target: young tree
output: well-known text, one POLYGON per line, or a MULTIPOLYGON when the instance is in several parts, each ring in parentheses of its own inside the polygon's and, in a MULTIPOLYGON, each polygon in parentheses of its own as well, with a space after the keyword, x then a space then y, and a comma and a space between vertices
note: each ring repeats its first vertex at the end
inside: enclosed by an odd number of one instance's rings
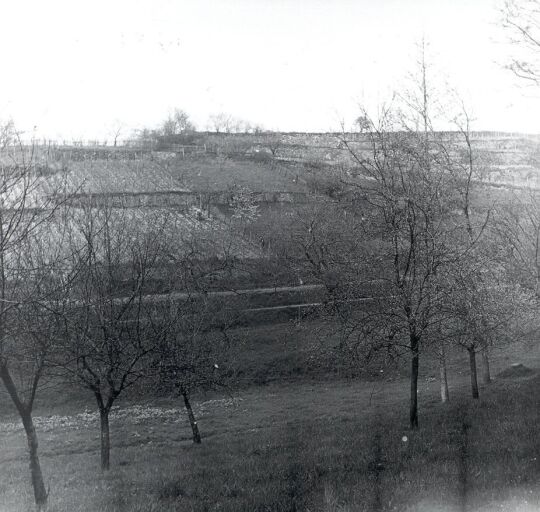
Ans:
POLYGON ((74 282, 69 308, 64 314, 65 335, 63 351, 64 357, 59 363, 81 385, 94 395, 100 415, 101 447, 101 470, 108 470, 110 466, 110 440, 109 417, 112 406, 123 392, 145 375, 158 335, 155 331, 153 317, 154 309, 147 299, 147 284, 158 271, 162 250, 163 231, 167 220, 157 215, 149 219, 137 218, 132 210, 105 206, 98 208, 86 207, 79 210, 73 224, 71 234, 71 252, 72 266, 77 269, 77 278, 74 282))
POLYGON ((418 402, 417 395, 419 362, 422 346, 436 338, 443 318, 444 305, 448 292, 447 273, 452 265, 466 256, 470 242, 464 222, 458 222, 466 180, 457 179, 452 153, 443 134, 434 130, 433 121, 442 110, 441 101, 435 102, 428 74, 430 67, 426 61, 425 43, 422 43, 418 65, 418 75, 413 78, 411 87, 397 97, 397 105, 381 109, 379 122, 373 122, 365 111, 361 115, 364 140, 369 144, 369 150, 356 146, 344 136, 341 144, 349 150, 354 166, 343 179, 344 183, 363 194, 366 207, 363 211, 366 237, 372 245, 379 244, 377 255, 365 259, 369 263, 364 273, 383 283, 383 299, 375 299, 368 310, 355 319, 364 342, 373 347, 391 347, 398 350, 404 348, 409 352, 411 365, 410 384, 410 428, 418 427, 418 402))
POLYGON ((267 147, 269 148, 273 158, 276 159, 278 154, 278 152, 283 145, 283 135, 279 132, 270 132, 265 136, 267 147))
MULTIPOLYGON (((192 394, 228 385, 234 372, 231 366, 230 350, 232 346, 229 329, 236 324, 242 303, 234 297, 234 284, 227 278, 235 267, 236 256, 242 253, 235 240, 242 235, 241 229, 232 222, 230 226, 213 229, 208 225, 189 233, 169 233, 161 239, 168 259, 167 277, 171 284, 170 292, 152 303, 156 313, 152 324, 156 346, 152 356, 152 370, 149 374, 155 387, 161 391, 174 392, 182 398, 192 430, 194 443, 201 444, 201 435, 192 405, 192 394), (215 291, 216 285, 227 290, 215 291)), ((245 208, 233 208, 234 213, 248 215, 251 210, 248 203, 245 208)))
POLYGON ((4 131, 3 149, 11 151, 0 151, 0 378, 20 417, 25 431, 28 446, 31 477, 36 505, 40 509, 46 507, 48 495, 45 487, 38 456, 38 440, 32 417, 33 406, 40 382, 45 374, 47 358, 54 343, 55 319, 49 312, 47 304, 51 304, 62 295, 65 283, 62 277, 65 272, 61 248, 64 240, 62 204, 66 189, 62 175, 45 175, 35 172, 31 150, 29 159, 27 150, 21 145, 10 147, 11 143, 19 138, 10 125, 4 131))
POLYGON ((117 119, 111 124, 110 128, 109 133, 113 140, 113 147, 117 147, 119 139, 122 133, 124 132, 125 128, 125 124, 121 121, 117 119))
POLYGON ((378 257, 365 258, 372 266, 365 272, 384 283, 384 301, 374 300, 368 311, 360 316, 362 338, 372 347, 404 348, 410 353, 411 364, 410 424, 414 429, 418 424, 417 386, 420 352, 423 346, 438 343, 441 375, 441 399, 448 399, 443 327, 450 312, 446 306, 453 287, 453 274, 472 258, 476 263, 484 261, 485 253, 478 246, 490 217, 489 208, 485 216, 471 207, 472 188, 481 172, 471 141, 468 117, 465 108, 459 121, 460 135, 451 137, 434 129, 434 122, 456 109, 454 105, 445 105, 447 94, 437 94, 433 83, 432 67, 426 60, 426 44, 421 42, 416 76, 412 77, 411 86, 396 97, 394 106, 382 109, 378 123, 373 122, 365 111, 359 118, 363 133, 363 145, 357 145, 343 136, 342 145, 348 149, 354 165, 342 179, 345 183, 363 193, 367 206, 364 211, 367 238, 380 243, 378 257))
POLYGON ((191 402, 193 392, 206 390, 225 385, 226 381, 223 371, 228 343, 227 330, 230 324, 231 318, 227 313, 222 302, 217 298, 213 298, 199 287, 187 292, 184 297, 171 300, 160 316, 165 325, 158 324, 160 342, 156 351, 155 368, 158 387, 163 390, 176 392, 182 398, 192 431, 194 444, 201 444, 201 435, 191 402))
MULTIPOLYGON (((416 75, 412 77, 410 87, 396 97, 394 106, 382 109, 379 121, 375 123, 365 111, 358 119, 363 132, 363 145, 357 146, 344 135, 341 142, 349 150, 354 166, 343 178, 346 185, 363 193, 367 205, 363 212, 366 236, 373 246, 378 241, 377 253, 365 260, 370 263, 364 272, 384 283, 383 300, 374 300, 368 311, 360 315, 362 326, 360 330, 365 343, 373 347, 405 348, 410 354, 411 366, 410 425, 415 429, 418 425, 418 410, 417 393, 419 362, 422 346, 440 339, 441 323, 445 316, 444 306, 449 290, 448 271, 466 256, 475 240, 467 235, 469 226, 460 220, 460 212, 470 213, 470 203, 463 207, 464 196, 468 200, 471 178, 467 179, 469 168, 456 165, 455 142, 434 129, 433 122, 450 109, 443 105, 444 96, 435 94, 435 88, 430 80, 432 68, 426 59, 426 45, 423 40, 420 49, 416 75)), ((448 398, 444 349, 441 344, 439 355, 441 366, 441 389, 443 400, 448 398)))
MULTIPOLYGON (((464 265, 470 267, 476 265, 477 273, 472 276, 481 281, 476 284, 477 289, 483 289, 490 284, 486 280, 493 261, 492 255, 497 252, 493 242, 491 227, 493 218, 492 211, 494 207, 489 201, 489 195, 485 188, 481 191, 483 198, 479 204, 473 205, 473 197, 477 196, 485 176, 488 163, 485 156, 480 156, 473 143, 471 129, 471 120, 468 112, 463 102, 458 99, 457 103, 461 104, 460 112, 456 116, 453 121, 458 130, 459 135, 454 144, 449 144, 448 149, 450 153, 449 160, 455 175, 456 188, 460 194, 458 207, 461 212, 467 236, 464 245, 467 251, 467 256, 463 261, 464 265)), ((483 366, 483 383, 488 384, 491 380, 489 361, 489 343, 487 339, 480 343, 483 366)), ((476 314, 482 314, 485 310, 479 309, 476 314)), ((477 331, 477 335, 481 338, 481 331, 477 331)))
POLYGON ((445 328, 446 336, 467 350, 469 357, 472 397, 478 400, 479 396, 476 359, 476 354, 487 346, 494 347, 510 343, 522 327, 532 304, 531 297, 519 284, 511 282, 505 275, 505 271, 495 257, 488 262, 475 262, 467 266, 461 264, 459 269, 454 269, 452 276, 452 288, 445 305, 448 310, 445 328))
MULTIPOLYGON (((44 265, 43 259, 34 255, 31 259, 34 264, 41 260, 41 266, 28 270, 28 274, 32 274, 32 285, 28 286, 28 275, 23 286, 25 295, 30 294, 9 316, 8 327, 5 332, 9 332, 2 350, 3 358, 0 368, 0 377, 8 393, 20 416, 27 439, 30 471, 36 505, 39 510, 46 506, 49 492, 45 487, 38 454, 38 439, 32 416, 35 400, 40 386, 52 373, 51 359, 54 357, 59 345, 58 341, 62 333, 61 317, 58 313, 62 309, 69 286, 69 276, 59 277, 63 274, 61 267, 55 268, 50 265, 44 265), (55 274, 52 280, 51 273, 55 274)), ((35 245, 26 253, 25 260, 29 262, 29 252, 35 250, 35 245)))
POLYGON ((380 240, 380 258, 371 259, 369 274, 385 283, 385 299, 376 302, 363 317, 365 335, 369 337, 371 344, 380 345, 391 344, 397 347, 406 347, 410 354, 411 368, 410 424, 412 428, 418 427, 418 410, 417 393, 419 364, 422 342, 434 337, 434 330, 440 321, 441 305, 445 295, 444 281, 441 276, 449 263, 459 257, 455 243, 458 228, 451 221, 457 200, 451 174, 437 148, 437 141, 416 132, 398 132, 388 127, 389 111, 379 126, 373 126, 370 136, 373 152, 370 159, 357 156, 357 162, 361 169, 364 183, 358 180, 357 185, 366 191, 369 207, 365 212, 367 229, 372 240, 380 240))

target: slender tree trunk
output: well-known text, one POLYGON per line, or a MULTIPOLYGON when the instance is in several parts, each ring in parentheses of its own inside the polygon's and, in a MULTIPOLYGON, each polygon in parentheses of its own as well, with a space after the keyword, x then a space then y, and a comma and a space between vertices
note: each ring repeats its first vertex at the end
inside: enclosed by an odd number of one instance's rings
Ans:
POLYGON ((439 358, 440 380, 440 388, 441 400, 443 404, 449 401, 449 393, 447 376, 446 359, 445 349, 444 342, 441 340, 439 348, 439 358))
POLYGON ((184 401, 185 406, 193 433, 193 442, 197 444, 201 444, 201 438, 197 423, 190 403, 189 396, 188 392, 183 390, 182 394, 184 401))
POLYGON ((419 342, 416 336, 412 335, 410 338, 411 345, 410 345, 412 356, 411 362, 410 401, 410 426, 412 430, 418 428, 418 382, 419 360, 419 342))
POLYGON ((472 347, 467 349, 469 353, 470 367, 471 382, 472 396, 475 400, 479 398, 479 394, 477 377, 476 356, 475 348, 472 347))
POLYGON ((100 429, 101 451, 101 467, 102 471, 106 471, 110 469, 110 437, 109 418, 109 414, 110 410, 105 407, 100 408, 100 429))
POLYGON ((35 501, 38 511, 46 508, 48 496, 43 479, 38 453, 38 441, 32 417, 30 413, 27 413, 22 419, 23 425, 26 433, 29 455, 29 464, 35 501))
POLYGON ((482 382, 485 384, 489 384, 491 381, 489 358, 488 348, 485 345, 482 349, 481 353, 482 359, 482 382))
POLYGON ((38 441, 31 413, 31 405, 25 405, 21 400, 6 364, 0 364, 0 377, 3 383, 19 413, 26 434, 29 453, 29 464, 35 501, 38 510, 44 510, 47 504, 48 496, 44 482, 38 455, 38 441))

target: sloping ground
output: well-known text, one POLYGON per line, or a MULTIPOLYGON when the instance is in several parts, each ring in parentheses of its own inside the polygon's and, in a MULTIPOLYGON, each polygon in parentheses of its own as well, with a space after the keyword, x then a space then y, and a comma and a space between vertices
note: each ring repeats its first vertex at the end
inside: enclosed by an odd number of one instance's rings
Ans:
POLYGON ((85 193, 144 192, 183 191, 187 190, 179 173, 165 162, 155 159, 145 158, 137 160, 93 161, 75 162, 69 162, 68 167, 70 181, 74 189, 82 188, 85 193))
MULTIPOLYGON (((241 330, 237 335, 245 340, 238 362, 250 384, 231 395, 198 396, 193 403, 203 438, 202 446, 193 446, 186 416, 179 398, 160 398, 148 393, 123 398, 111 416, 112 468, 106 475, 99 472, 99 421, 91 393, 83 393, 80 399, 65 401, 68 390, 50 387, 40 390, 36 413, 42 466, 50 495, 50 509, 59 512, 134 512, 191 510, 197 512, 309 511, 316 512, 420 512, 489 512, 493 511, 532 512, 540 508, 540 471, 538 423, 540 419, 540 355, 537 345, 516 344, 494 352, 493 371, 499 372, 518 360, 532 372, 527 379, 502 379, 482 388, 480 401, 470 399, 466 353, 449 352, 450 404, 439 404, 436 354, 422 354, 419 388, 420 429, 412 433, 407 427, 408 383, 405 372, 386 370, 368 378, 344 380, 325 372, 326 355, 320 351, 320 343, 332 344, 311 325, 289 325, 241 330), (298 369, 312 371, 311 376, 294 372, 298 369), (256 381, 274 383, 254 387, 256 381)), ((29 481, 25 441, 18 418, 4 395, 0 395, 0 511, 15 512, 31 509, 32 497, 29 481)))
MULTIPOLYGON (((83 181, 88 192, 143 192, 190 189, 194 191, 223 191, 233 183, 257 191, 306 191, 303 175, 302 163, 355 164, 347 149, 339 140, 344 136, 336 133, 318 134, 278 134, 244 135, 202 134, 212 146, 212 140, 218 145, 240 144, 243 150, 233 158, 223 154, 215 155, 211 154, 193 155, 185 158, 158 152, 138 155, 134 158, 80 161, 69 159, 56 160, 46 148, 24 148, 24 158, 28 163, 32 158, 41 166, 68 166, 74 183, 80 186, 83 181), (273 147, 278 142, 275 159, 269 152, 253 152, 253 148, 266 148, 273 147), (263 153, 267 158, 259 158, 263 153)), ((477 165, 485 165, 490 171, 490 180, 496 183, 527 184, 529 179, 525 174, 536 173, 537 165, 531 162, 531 157, 538 153, 538 136, 497 133, 473 133, 472 139, 477 158, 477 165), (513 172, 522 175, 511 183, 513 172), (517 169, 526 165, 529 169, 517 169)), ((370 147, 367 140, 357 134, 347 134, 350 147, 365 157, 370 153, 370 147)), ((9 163, 22 158, 22 153, 15 148, 9 148, 0 155, 0 162, 9 163)), ((459 134, 452 133, 444 140, 458 151, 463 141, 459 134)))
POLYGON ((208 155, 184 160, 179 158, 170 162, 172 166, 191 190, 206 192, 227 190, 233 184, 253 191, 274 192, 303 192, 308 191, 299 178, 299 171, 291 166, 283 165, 278 162, 270 161, 259 162, 249 158, 228 158, 208 155))
POLYGON ((63 197, 67 194, 124 194, 145 192, 151 194, 188 192, 174 169, 156 159, 145 158, 136 160, 92 161, 62 163, 58 162, 44 162, 28 161, 8 162, 7 167, 8 177, 4 178, 9 188, 9 196, 16 198, 21 195, 26 186, 26 207, 41 207, 46 198, 59 194, 63 197))
MULTIPOLYGON (((201 397, 194 406, 204 441, 199 447, 190 442, 189 424, 178 400, 165 399, 122 405, 111 417, 112 469, 106 475, 99 472, 99 430, 95 409, 69 411, 37 419, 42 464, 50 495, 50 507, 57 512, 137 512, 190 510, 196 512, 310 511, 315 512, 419 512, 495 511, 532 512, 540 508, 540 474, 538 421, 540 417, 539 378, 513 383, 496 383, 484 389, 480 402, 468 398, 466 379, 455 380, 451 404, 438 404, 436 383, 422 380, 420 387, 420 430, 411 432, 407 427, 407 382, 401 379, 375 385, 360 381, 323 381, 249 388, 233 397, 201 397)), ((17 422, 4 419, 0 425, 0 500, 3 512, 30 510, 32 501, 24 437, 17 422)))
MULTIPOLYGON (((181 210, 166 208, 112 208, 107 213, 111 229, 119 230, 120 241, 124 237, 134 236, 138 233, 145 236, 160 233, 178 257, 185 253, 194 251, 206 258, 219 257, 234 257, 251 258, 259 256, 259 250, 257 246, 243 239, 230 224, 210 216, 204 215, 196 208, 181 210)), ((61 239, 66 230, 76 242, 78 237, 82 243, 82 235, 77 226, 78 221, 84 221, 85 211, 74 206, 70 211, 70 217, 67 221, 72 224, 67 226, 62 218, 56 234, 57 239, 61 239)), ((126 258, 130 255, 126 247, 126 258)))
POLYGON ((203 155, 186 158, 178 157, 160 159, 156 156, 135 160, 122 160, 71 162, 67 164, 72 183, 76 186, 84 185, 84 191, 90 193, 179 191, 190 190, 197 192, 211 192, 227 190, 233 184, 255 191, 303 192, 306 188, 298 183, 297 174, 284 166, 271 162, 257 162, 250 159, 235 159, 203 155))

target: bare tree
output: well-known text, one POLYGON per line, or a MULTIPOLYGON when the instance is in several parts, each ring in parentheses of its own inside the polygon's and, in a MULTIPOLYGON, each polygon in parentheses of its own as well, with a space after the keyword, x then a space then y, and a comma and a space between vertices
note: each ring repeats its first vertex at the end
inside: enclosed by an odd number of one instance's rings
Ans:
POLYGON ((64 314, 65 333, 62 366, 82 387, 90 390, 95 397, 100 416, 101 444, 101 468, 106 471, 110 466, 110 441, 109 414, 114 403, 124 391, 145 375, 151 354, 154 349, 157 335, 154 326, 154 307, 147 297, 147 284, 158 270, 165 220, 156 216, 146 222, 127 209, 103 206, 99 209, 84 208, 77 212, 71 232, 71 255, 73 267, 77 269, 77 278, 73 285, 69 309, 64 314))
POLYGON ((455 244, 458 228, 450 220, 457 201, 452 175, 447 166, 445 154, 439 151, 439 142, 423 133, 413 132, 397 132, 389 125, 391 112, 387 112, 380 125, 373 126, 369 136, 373 151, 369 159, 354 153, 361 175, 356 181, 356 187, 365 191, 368 206, 365 211, 367 233, 373 244, 375 240, 380 240, 380 253, 378 259, 371 259, 370 275, 384 282, 385 299, 376 301, 370 311, 362 315, 363 333, 375 346, 390 345, 407 349, 410 353, 411 369, 410 426, 415 429, 418 425, 417 389, 420 353, 423 342, 433 338, 440 319, 441 311, 440 307, 446 292, 443 279, 445 268, 460 255, 455 244))
POLYGON ((10 149, 10 144, 19 139, 11 124, 3 130, 4 151, 0 152, 0 378, 19 414, 25 431, 29 452, 30 469, 35 501, 38 509, 45 508, 48 498, 38 457, 38 440, 32 417, 33 407, 38 388, 47 367, 46 362, 53 343, 54 319, 49 313, 47 305, 52 303, 63 288, 63 263, 60 249, 64 239, 63 232, 62 199, 66 194, 65 182, 60 174, 50 175, 35 172, 33 164, 33 148, 25 148, 20 143, 10 149))
POLYGON ((277 132, 273 132, 268 134, 265 138, 267 142, 266 143, 271 152, 274 159, 276 158, 279 150, 283 144, 283 137, 281 133, 277 132))
MULTIPOLYGON (((176 392, 182 398, 192 431, 194 444, 201 444, 201 435, 191 402, 193 392, 206 390, 226 385, 226 379, 223 373, 228 341, 227 330, 231 323, 232 316, 227 313, 222 302, 217 299, 213 299, 201 287, 186 292, 184 297, 173 299, 161 316, 166 325, 159 325, 160 342, 156 352, 155 367, 158 387, 163 390, 176 392)), ((189 281, 193 281, 192 275, 189 281)))
MULTIPOLYGON (((189 236, 176 233, 172 236, 164 236, 162 240, 170 264, 167 273, 171 286, 170 293, 155 303, 154 337, 157 343, 152 358, 152 371, 150 375, 154 384, 160 391, 173 392, 182 398, 192 431, 194 443, 201 444, 201 435, 192 405, 192 394, 211 389, 227 387, 233 373, 229 356, 232 345, 229 330, 237 323, 241 301, 235 301, 234 288, 228 277, 235 264, 238 249, 233 239, 242 235, 242 228, 232 221, 224 232, 195 231, 189 236), (215 285, 228 290, 216 294, 215 285)), ((232 206, 233 214, 239 214, 243 219, 252 212, 249 201, 240 207, 232 206)))
POLYGON ((144 127, 134 131, 132 136, 137 140, 139 144, 153 148, 156 142, 156 140, 159 134, 159 131, 151 128, 144 127))
POLYGON ((476 354, 487 346, 494 347, 509 344, 522 328, 527 314, 533 302, 530 294, 517 283, 513 283, 505 274, 505 270, 496 257, 487 264, 485 260, 477 261, 461 262, 459 269, 454 267, 451 278, 453 283, 444 306, 449 311, 444 329, 448 338, 467 350, 469 357, 472 397, 479 398, 479 392, 477 374, 476 354))
MULTIPOLYGON (((473 142, 471 128, 471 119, 468 111, 461 99, 457 97, 456 102, 461 107, 453 120, 460 136, 454 141, 446 141, 446 149, 448 153, 448 161, 452 168, 455 176, 455 187, 459 194, 458 207, 462 214, 467 235, 465 244, 467 257, 463 259, 465 266, 476 265, 477 272, 472 277, 480 280, 475 287, 480 290, 489 285, 488 270, 492 268, 493 238, 486 234, 491 226, 493 205, 488 203, 482 207, 474 206, 472 197, 478 192, 484 179, 488 163, 484 155, 480 155, 473 142)), ((476 343, 480 343, 483 366, 483 383, 488 384, 491 380, 489 361, 489 351, 490 345, 486 332, 486 338, 481 342, 481 331, 478 329, 476 343)), ((477 314, 483 314, 486 310, 478 309, 477 314)), ((439 343, 444 344, 444 336, 439 343)), ((446 362, 441 359, 441 365, 446 362)))
POLYGON ((113 146, 117 148, 118 141, 120 136, 125 129, 125 125, 122 121, 118 120, 115 120, 112 124, 110 128, 110 134, 113 139, 113 146))
POLYGON ((233 117, 229 114, 221 112, 223 113, 212 114, 209 118, 208 124, 211 130, 217 133, 231 133, 232 129, 233 121, 233 117))
POLYGON ((540 67, 539 63, 540 51, 540 2, 536 0, 506 0, 501 11, 502 23, 513 49, 512 55, 506 67, 519 78, 529 84, 540 85, 540 67))
MULTIPOLYGON (((423 130, 425 145, 425 159, 429 161, 428 151, 434 156, 438 165, 448 166, 449 182, 454 194, 454 207, 462 214, 453 221, 461 226, 456 232, 455 243, 461 247, 462 255, 460 259, 467 267, 473 258, 478 266, 488 265, 490 248, 484 236, 492 217, 491 205, 479 207, 472 204, 472 200, 484 178, 487 163, 484 155, 480 155, 473 142, 471 128, 472 121, 466 106, 456 91, 448 89, 446 84, 442 89, 433 75, 434 68, 427 56, 428 44, 422 39, 419 49, 418 74, 411 77, 412 87, 401 96, 406 106, 406 124, 417 132, 423 130), (458 134, 445 136, 434 131, 432 120, 442 117, 453 123, 458 129, 458 134), (463 231, 468 235, 464 240, 461 235, 463 231), (431 147, 430 138, 435 145, 435 150, 431 147)), ((445 337, 440 335, 438 341, 441 384, 441 400, 445 403, 449 398, 446 364, 445 337)), ((490 381, 489 362, 489 343, 485 339, 482 345, 483 375, 485 384, 490 381)))
POLYGON ((27 272, 32 278, 27 275, 23 287, 25 295, 30 294, 9 316, 9 334, 6 338, 3 348, 3 362, 0 366, 0 377, 20 416, 27 438, 30 470, 35 502, 39 509, 45 507, 49 492, 45 487, 38 454, 38 439, 32 416, 35 400, 40 387, 53 373, 54 364, 50 361, 55 357, 59 345, 58 341, 62 334, 61 312, 69 286, 69 274, 60 266, 56 267, 44 263, 51 253, 36 255, 36 240, 34 239, 24 258, 28 262, 40 264, 27 272))
POLYGON ((195 131, 195 125, 191 121, 188 114, 183 110, 179 109, 175 109, 162 124, 160 130, 160 135, 169 136, 189 133, 195 131))
MULTIPOLYGON (((523 311, 532 308, 534 318, 538 318, 538 299, 540 295, 540 211, 539 204, 540 194, 537 189, 529 188, 513 190, 505 203, 499 204, 496 212, 495 233, 494 238, 499 248, 498 255, 500 263, 504 268, 511 281, 519 285, 533 297, 529 302, 530 308, 522 307, 523 311)), ((535 330, 535 320, 529 330, 535 330)), ((523 321, 524 326, 530 323, 523 321)))
POLYGON ((368 264, 364 272, 383 284, 381 292, 382 298, 375 298, 367 311, 352 314, 348 320, 351 325, 350 330, 360 334, 360 339, 369 346, 377 348, 385 347, 397 351, 406 350, 410 357, 410 427, 418 427, 418 404, 417 391, 420 353, 423 346, 436 338, 443 319, 443 305, 448 292, 446 275, 451 265, 465 256, 469 244, 464 223, 455 222, 460 203, 462 180, 456 180, 452 157, 442 134, 434 130, 433 121, 441 109, 441 102, 435 99, 429 73, 431 69, 426 57, 426 46, 423 40, 420 49, 416 75, 412 76, 410 87, 395 97, 394 104, 382 108, 376 123, 365 111, 360 117, 364 137, 370 149, 355 146, 344 134, 341 143, 350 153, 354 165, 341 180, 363 197, 366 245, 378 248, 374 255, 365 259, 368 264))
POLYGON ((540 192, 532 188, 523 188, 512 193, 506 204, 500 204, 497 209, 496 232, 502 247, 506 249, 505 256, 514 278, 527 285, 538 298, 540 295, 540 192))

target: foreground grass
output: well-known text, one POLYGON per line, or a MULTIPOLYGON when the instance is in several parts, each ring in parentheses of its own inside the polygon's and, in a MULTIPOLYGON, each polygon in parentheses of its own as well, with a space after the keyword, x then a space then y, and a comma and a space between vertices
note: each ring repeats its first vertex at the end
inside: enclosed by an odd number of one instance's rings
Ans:
MULTIPOLYGON (((538 430, 540 415, 540 375, 526 379, 495 382, 485 390, 479 403, 469 399, 465 382, 454 387, 454 401, 446 407, 437 402, 436 383, 424 379, 421 386, 421 428, 413 433, 406 428, 407 390, 404 381, 387 382, 376 388, 361 382, 300 383, 244 390, 235 400, 221 398, 199 402, 197 409, 204 438, 202 446, 194 446, 180 405, 171 401, 119 409, 112 420, 113 446, 111 472, 99 474, 97 417, 82 413, 43 419, 40 424, 42 464, 50 490, 50 510, 58 512, 77 511, 321 511, 443 511, 538 510, 540 506, 540 437, 538 430)), ((8 512, 30 510, 32 502, 22 433, 16 424, 4 422, 0 444, 0 510, 8 512)))
MULTIPOLYGON (((345 373, 330 374, 320 358, 322 347, 315 330, 285 325, 253 327, 237 335, 247 340, 237 355, 243 389, 234 396, 199 397, 194 403, 204 443, 194 447, 188 423, 179 400, 128 397, 112 415, 112 470, 105 475, 99 472, 99 423, 91 397, 73 390, 69 396, 58 389, 42 390, 36 413, 42 465, 50 494, 50 512, 191 511, 295 511, 326 512, 377 511, 515 511, 540 510, 540 440, 540 373, 521 379, 499 379, 482 390, 481 401, 470 400, 466 356, 460 352, 450 354, 449 365, 452 402, 444 406, 437 401, 436 358, 428 354, 423 358, 420 388, 420 430, 411 433, 407 426, 408 385, 406 365, 374 371, 353 380, 343 380, 345 373)), ((0 394, 0 512, 20 512, 32 509, 32 492, 30 488, 24 434, 8 400, 0 394)), ((496 353, 492 365, 495 374, 517 361, 533 368, 540 368, 540 351, 516 344, 496 353)))

